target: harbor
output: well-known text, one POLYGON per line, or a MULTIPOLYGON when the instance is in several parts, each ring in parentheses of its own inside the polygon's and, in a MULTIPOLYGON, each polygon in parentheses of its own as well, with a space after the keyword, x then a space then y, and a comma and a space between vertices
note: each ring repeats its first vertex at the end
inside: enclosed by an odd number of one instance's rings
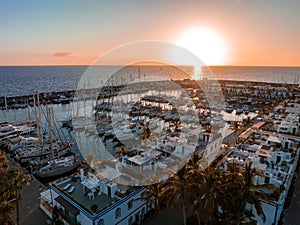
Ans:
MULTIPOLYGON (((40 211, 36 212, 37 195, 40 195, 40 207, 49 218, 45 223, 49 224, 56 220, 63 220, 72 225, 81 213, 90 215, 91 223, 111 220, 105 219, 108 213, 99 221, 97 215, 106 207, 114 209, 116 203, 124 198, 128 202, 136 198, 141 198, 140 194, 146 189, 135 187, 150 185, 154 176, 156 181, 171 177, 170 171, 179 171, 193 154, 199 154, 202 170, 212 164, 226 171, 226 164, 234 161, 241 166, 249 159, 258 168, 265 168, 262 162, 269 159, 268 166, 272 161, 272 169, 281 163, 278 157, 283 157, 286 161, 295 161, 290 170, 285 163, 283 171, 270 179, 285 180, 277 187, 284 186, 286 191, 273 199, 276 209, 272 223, 277 224, 280 218, 283 207, 291 181, 281 177, 283 172, 288 178, 293 176, 298 161, 299 129, 295 124, 298 120, 298 104, 299 87, 295 85, 284 86, 277 84, 245 83, 222 81, 219 86, 208 80, 203 81, 205 89, 201 90, 193 80, 175 81, 181 88, 177 90, 171 87, 167 90, 165 82, 151 81, 146 87, 136 88, 135 93, 120 86, 105 87, 100 90, 97 98, 94 97, 95 89, 85 98, 67 102, 43 101, 40 105, 42 93, 33 95, 33 105, 25 108, 10 108, 6 105, 2 111, 2 118, 0 139, 1 149, 14 164, 22 166, 25 173, 31 174, 32 192, 36 202, 26 210, 32 212, 33 217, 41 218, 40 211), (95 209, 94 203, 100 201, 107 202, 102 207, 95 209), (63 208, 69 210, 76 217, 65 216, 63 208), (216 96, 219 91, 225 96, 223 102, 216 96), (278 143, 283 144, 284 152, 279 149, 278 143), (285 133, 289 134, 289 142, 285 141, 285 133), (284 116, 284 110, 288 110, 288 117, 284 116), (279 132, 275 137, 270 132, 279 132), (277 157, 276 165, 272 157, 277 157), (130 199, 126 197, 134 193, 130 199), (69 203, 74 201, 72 208, 69 203), (272 148, 272 152, 265 152, 272 148), (208 92, 211 96, 205 97, 208 92), (7 118, 13 122, 5 121, 7 118)), ((142 200, 135 206, 139 213, 129 219, 138 223, 149 218, 156 206, 142 207, 146 202, 142 200)), ((25 187, 23 191, 25 199, 30 197, 25 187)), ((268 205, 263 206, 272 211, 272 206, 268 205)), ((26 224, 26 215, 20 219, 26 224)), ((272 170, 267 174, 273 174, 272 170)))
POLYGON ((5 1, 1 3, 0 24, 0 163, 0 225, 216 225, 298 225, 300 216, 300 42, 299 15, 300 1, 200 0, 182 1, 58 1, 5 1))
MULTIPOLYGON (((2 110, 9 109, 14 109, 25 108, 29 106, 33 107, 34 103, 33 94, 36 93, 35 91, 34 93, 25 95, 11 96, 12 95, 4 96, 0 96, 0 107, 2 110)), ((70 104, 74 99, 76 91, 75 89, 71 90, 60 91, 42 92, 37 93, 39 94, 40 103, 55 104, 70 104)), ((231 80, 219 80, 220 86, 226 89, 231 88, 229 86, 235 87, 239 87, 243 89, 253 86, 252 87, 260 86, 263 87, 271 84, 267 82, 254 82, 248 81, 250 82, 231 80), (224 87, 230 84, 227 88, 224 87)), ((92 95, 97 90, 93 89, 90 89, 86 88, 85 91, 87 95, 86 97, 95 97, 92 95)), ((298 85, 298 83, 284 83, 284 87, 290 89, 298 85)), ((282 83, 272 83, 270 88, 274 89, 282 87, 282 83)), ((225 97, 234 97, 233 93, 228 92, 224 92, 225 97)), ((116 90, 120 90, 123 86, 118 86, 120 87, 116 87, 116 90)), ((197 82, 202 82, 201 80, 197 82)))

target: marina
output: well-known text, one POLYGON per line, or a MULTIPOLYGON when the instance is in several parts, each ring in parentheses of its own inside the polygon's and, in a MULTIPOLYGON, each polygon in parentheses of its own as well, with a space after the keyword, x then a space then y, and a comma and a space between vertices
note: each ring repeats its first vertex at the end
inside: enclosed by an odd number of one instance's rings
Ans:
MULTIPOLYGON (((131 188, 137 186, 149 185, 150 178, 155 176, 157 180, 164 180, 173 175, 167 171, 177 171, 184 166, 184 162, 196 153, 200 156, 203 169, 214 163, 226 172, 226 163, 236 162, 241 168, 247 160, 264 171, 272 164, 272 169, 281 166, 278 156, 287 161, 298 162, 298 153, 299 133, 298 126, 293 124, 298 122, 298 98, 299 90, 297 85, 283 87, 276 84, 248 84, 239 85, 235 82, 221 82, 221 90, 225 98, 224 102, 211 103, 204 96, 204 92, 214 95, 220 89, 206 80, 206 90, 198 90, 194 82, 186 81, 176 81, 185 88, 177 90, 164 88, 164 92, 150 88, 164 83, 149 84, 150 89, 138 88, 138 92, 125 92, 118 86, 99 93, 95 102, 92 96, 64 104, 60 102, 51 102, 39 105, 39 95, 35 95, 33 108, 9 108, 1 111, 3 121, 0 128, 1 148, 26 170, 50 188, 41 193, 40 207, 51 220, 56 219, 73 223, 82 219, 81 213, 90 215, 91 224, 109 220, 109 211, 98 220, 97 212, 101 213, 107 207, 113 212, 115 203, 129 195, 132 191, 141 194, 144 190, 131 188), (225 141, 235 133, 234 144, 225 141), (285 117, 282 110, 284 104, 286 111, 292 113, 285 117), (4 122, 6 118, 15 119, 15 123, 4 122), (284 133, 292 133, 287 142, 284 133), (279 143, 290 153, 280 150, 279 143), (64 215, 67 209, 73 216, 64 215), (266 101, 260 102, 262 94, 266 101), (268 162, 266 167, 261 161, 268 162), (274 136, 274 131, 279 133, 274 136)), ((263 206, 275 216, 269 218, 274 224, 278 223, 291 182, 282 176, 292 177, 297 164, 291 164, 290 168, 286 167, 268 182, 273 183, 279 188, 284 185, 286 192, 282 192, 280 196, 274 197, 273 203, 263 206), (276 204, 276 214, 273 208, 276 204)), ((156 206, 141 207, 147 203, 142 201, 135 205, 140 212, 128 219, 137 222, 147 219, 156 206)), ((271 170, 265 174, 274 174, 271 170)))
POLYGON ((30 1, 3 0, 1 5, 0 26, 0 225, 299 225, 300 211, 300 43, 299 15, 300 1, 201 0, 179 1, 42 1, 30 1))

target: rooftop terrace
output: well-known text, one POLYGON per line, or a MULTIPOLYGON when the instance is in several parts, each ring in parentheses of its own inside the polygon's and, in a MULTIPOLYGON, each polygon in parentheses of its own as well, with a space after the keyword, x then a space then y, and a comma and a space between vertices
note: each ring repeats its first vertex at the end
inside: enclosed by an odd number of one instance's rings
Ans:
POLYGON ((98 211, 100 211, 105 208, 112 204, 114 202, 118 200, 116 197, 112 198, 108 195, 102 193, 102 194, 95 193, 93 198, 90 197, 89 192, 84 191, 84 187, 81 183, 80 177, 76 177, 76 179, 72 178, 73 179, 69 178, 67 180, 63 180, 62 182, 57 183, 56 187, 63 193, 70 198, 75 201, 91 213, 93 213, 92 208, 91 210, 92 205, 96 204, 98 207, 98 211), (70 188, 66 190, 63 188, 70 183, 70 187, 74 187, 75 188, 72 193, 67 192, 70 188))

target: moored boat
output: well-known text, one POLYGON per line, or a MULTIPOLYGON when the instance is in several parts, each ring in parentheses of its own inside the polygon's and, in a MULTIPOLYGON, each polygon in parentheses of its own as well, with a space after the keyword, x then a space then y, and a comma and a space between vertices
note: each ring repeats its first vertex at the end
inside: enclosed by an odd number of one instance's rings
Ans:
POLYGON ((76 158, 73 156, 69 156, 59 159, 55 159, 53 162, 53 160, 47 165, 42 167, 37 171, 34 174, 38 177, 42 179, 56 177, 61 176, 67 173, 72 171, 77 168, 80 164, 80 160, 76 158))
POLYGON ((233 106, 232 105, 228 105, 226 108, 226 112, 229 113, 231 113, 233 110, 233 106))
POLYGON ((237 108, 236 111, 236 115, 239 115, 243 113, 243 109, 241 108, 237 108))
POLYGON ((249 106, 248 105, 244 105, 243 110, 246 115, 249 114, 250 110, 249 111, 249 106))

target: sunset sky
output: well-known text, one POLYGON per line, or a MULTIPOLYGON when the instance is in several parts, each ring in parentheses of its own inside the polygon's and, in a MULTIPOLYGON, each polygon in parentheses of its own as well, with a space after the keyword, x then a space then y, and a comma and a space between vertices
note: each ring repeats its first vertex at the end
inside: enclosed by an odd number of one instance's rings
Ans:
POLYGON ((208 60, 207 64, 276 66, 300 66, 300 0, 191 0, 179 1, 174 0, 144 1, 111 1, 95 0, 91 1, 73 0, 60 0, 42 1, 30 0, 23 1, 11 0, 0 0, 0 65, 90 65, 99 57, 117 46, 132 42, 146 40, 154 40, 165 41, 170 43, 188 45, 191 51, 195 48, 195 54, 201 50, 204 58, 212 51, 216 51, 216 55, 212 55, 212 59, 208 60), (207 48, 202 50, 202 46, 214 46, 214 50, 207 48), (206 31, 216 36, 206 35, 206 31), (220 56, 221 60, 213 60, 220 56), (221 43, 219 48, 217 42, 221 43))

